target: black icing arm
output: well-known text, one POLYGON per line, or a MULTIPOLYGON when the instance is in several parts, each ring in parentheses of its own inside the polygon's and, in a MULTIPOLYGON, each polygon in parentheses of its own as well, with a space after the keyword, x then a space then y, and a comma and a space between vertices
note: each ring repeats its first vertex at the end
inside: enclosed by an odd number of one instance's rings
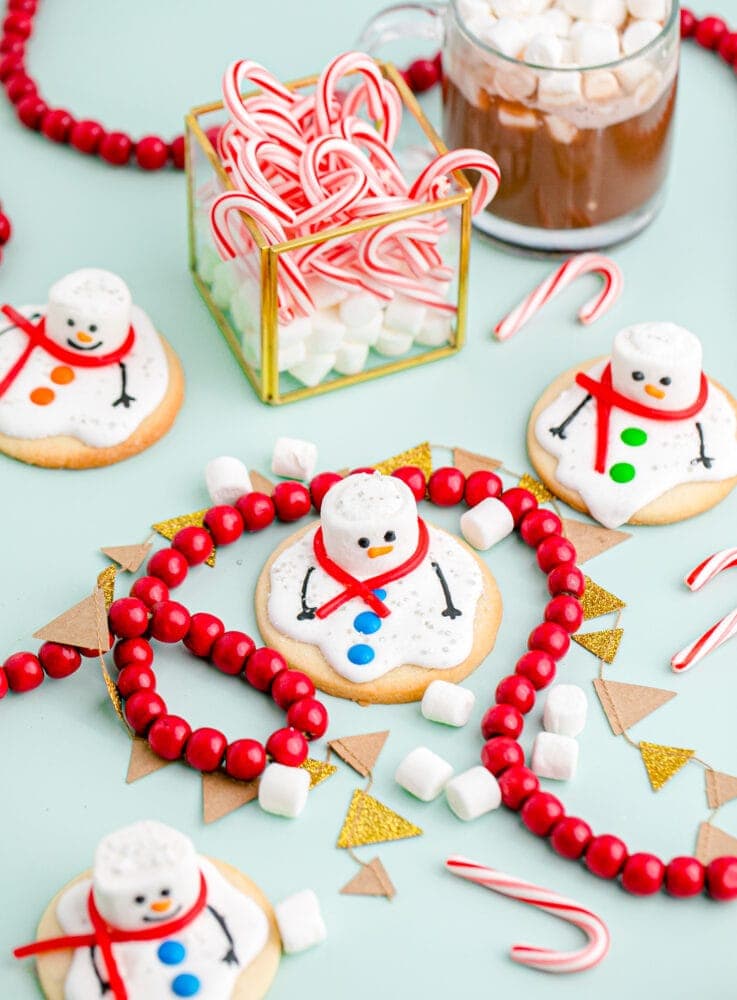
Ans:
POLYGON ((433 561, 431 564, 433 569, 438 577, 443 593, 446 604, 445 609, 441 612, 442 616, 454 619, 462 615, 462 611, 456 608, 453 603, 451 593, 444 575, 441 568, 438 563, 433 561))
POLYGON ((99 984, 101 997, 104 995, 111 990, 110 983, 104 980, 98 968, 96 961, 96 946, 92 945, 90 948, 90 958, 96 978, 99 984))
POLYGON ((592 398, 591 394, 587 394, 583 400, 576 407, 561 424, 556 427, 549 428, 549 432, 553 435, 562 439, 566 439, 566 429, 573 421, 580 412, 592 398))
POLYGON ((228 944, 228 950, 221 960, 223 962, 230 965, 233 964, 237 965, 239 964, 234 947, 234 941, 224 917, 210 905, 208 903, 207 909, 211 913, 223 932, 228 944))
POLYGON ((705 442, 703 428, 700 422, 696 422, 695 426, 699 437, 699 454, 696 458, 692 460, 691 464, 696 465, 701 464, 707 469, 711 469, 715 460, 711 457, 707 456, 705 452, 705 442))
POLYGON ((307 605, 307 592, 310 578, 316 567, 310 566, 307 570, 302 584, 301 593, 301 611, 297 616, 297 620, 310 620, 314 619, 317 609, 318 608, 307 605))
POLYGON ((125 409, 129 408, 130 404, 135 401, 135 398, 127 393, 127 371, 125 363, 121 361, 118 362, 121 374, 121 393, 118 399, 113 402, 111 406, 116 407, 121 404, 122 404, 125 409))

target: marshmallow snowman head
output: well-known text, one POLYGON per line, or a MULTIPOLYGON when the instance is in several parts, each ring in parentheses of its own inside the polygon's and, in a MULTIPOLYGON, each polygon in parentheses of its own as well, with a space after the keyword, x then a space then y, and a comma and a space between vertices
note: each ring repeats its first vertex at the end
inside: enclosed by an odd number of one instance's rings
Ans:
POLYGON ((200 871, 194 847, 190 839, 174 829, 155 821, 141 821, 113 833, 102 840, 95 853, 92 879, 94 900, 100 914, 112 926, 126 930, 137 930, 175 919, 193 906, 200 893, 200 871))
POLYGON ((393 569, 409 559, 417 548, 419 533, 417 505, 414 496, 408 486, 398 478, 377 473, 370 474, 361 473, 348 476, 329 490, 324 499, 321 511, 321 521, 326 552, 329 558, 358 579, 365 579, 393 569))
POLYGON ((50 289, 45 325, 47 335, 58 344, 73 351, 94 356, 111 352, 122 346, 127 336, 131 322, 132 297, 127 285, 114 273, 97 269, 82 269, 60 279, 50 289))
POLYGON ((668 322, 654 322, 635 325, 621 330, 614 338, 611 362, 613 388, 626 397, 655 409, 672 410, 684 409, 694 403, 698 397, 701 383, 702 350, 700 342, 696 336, 684 328, 668 322))

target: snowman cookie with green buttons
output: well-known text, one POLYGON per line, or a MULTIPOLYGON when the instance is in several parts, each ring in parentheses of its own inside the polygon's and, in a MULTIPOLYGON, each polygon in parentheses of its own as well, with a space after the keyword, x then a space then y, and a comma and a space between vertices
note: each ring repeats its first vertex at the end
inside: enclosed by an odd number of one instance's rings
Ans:
POLYGON ((537 473, 552 492, 578 510, 584 511, 609 529, 624 524, 668 524, 697 514, 719 503, 737 483, 737 402, 725 389, 702 372, 702 344, 692 332, 669 322, 650 322, 627 327, 615 335, 611 357, 592 360, 561 375, 545 392, 533 409, 528 426, 528 451, 537 473))

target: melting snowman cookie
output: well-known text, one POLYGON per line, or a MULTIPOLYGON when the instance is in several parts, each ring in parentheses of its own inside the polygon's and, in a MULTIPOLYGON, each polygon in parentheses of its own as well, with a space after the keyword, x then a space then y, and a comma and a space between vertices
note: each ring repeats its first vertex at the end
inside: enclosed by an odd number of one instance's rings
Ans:
POLYGON ((495 583, 484 564, 461 540, 421 520, 412 491, 396 477, 362 473, 350 476, 333 486, 323 500, 320 523, 304 529, 281 545, 265 566, 257 586, 256 605, 260 630, 266 642, 281 651, 292 665, 304 670, 323 691, 360 701, 400 702, 420 699, 432 679, 461 680, 476 668, 493 646, 501 615, 501 603, 495 583))
POLYGON ((0 307, 0 451, 26 462, 51 467, 81 468, 111 464, 147 448, 168 430, 180 406, 183 393, 183 378, 178 360, 142 310, 133 304, 130 291, 120 278, 106 270, 86 269, 69 274, 52 286, 46 307, 0 307))
POLYGON ((737 403, 726 391, 702 372, 702 345, 690 331, 671 323, 661 322, 631 326, 616 334, 611 357, 586 363, 581 370, 566 371, 546 392, 533 409, 528 429, 528 450, 536 471, 551 490, 574 507, 587 512, 606 527, 614 528, 624 523, 660 524, 677 521, 705 510, 722 500, 737 482, 737 403))

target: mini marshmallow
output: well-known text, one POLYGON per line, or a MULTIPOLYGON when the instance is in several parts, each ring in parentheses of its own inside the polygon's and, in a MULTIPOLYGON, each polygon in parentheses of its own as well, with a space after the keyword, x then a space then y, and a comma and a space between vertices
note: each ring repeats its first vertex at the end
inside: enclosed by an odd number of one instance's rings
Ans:
POLYGON ((577 766, 579 749, 577 741, 570 737, 548 732, 541 732, 535 739, 532 750, 531 767, 534 773, 540 777, 563 781, 573 779, 577 766))
POLYGON ((618 80, 614 73, 604 70, 593 70, 584 74, 583 83, 584 96, 590 101, 609 101, 616 97, 620 90, 618 80))
POLYGON ((563 9, 558 7, 554 7, 539 16, 538 23, 542 32, 550 32, 561 38, 568 37, 572 24, 572 19, 568 13, 563 9))
POLYGON ((397 331, 384 327, 381 332, 375 345, 375 350, 380 354, 390 357, 400 356, 407 353, 411 349, 413 340, 412 335, 410 334, 397 331))
POLYGON ((214 267, 212 282, 210 291, 214 302, 219 308, 224 309, 228 307, 237 284, 237 278, 230 262, 221 261, 214 267))
POLYGON ((563 53, 563 45, 561 39, 554 34, 536 34, 528 43, 524 51, 524 60, 535 65, 555 68, 561 64, 563 53))
POLYGON ((312 331, 312 324, 310 318, 306 317, 298 317, 288 324, 279 324, 278 329, 278 341, 280 349, 289 347, 304 340, 312 331))
POLYGON ((381 332, 383 325, 383 312, 380 311, 363 325, 350 327, 346 335, 346 340, 356 343, 364 343, 370 346, 375 345, 381 332))
POLYGON ((318 454, 317 446, 313 442, 285 437, 279 437, 275 443, 272 457, 271 468, 272 472, 279 477, 303 481, 308 481, 312 478, 317 464, 318 454))
POLYGON ((245 494, 252 492, 252 486, 247 468, 239 459, 229 456, 220 456, 209 461, 205 468, 205 480, 208 493, 213 504, 218 505, 224 504, 233 505, 235 501, 245 494))
POLYGON ((634 93, 634 102, 638 109, 645 110, 655 102, 662 92, 662 75, 657 70, 642 80, 637 86, 634 93))
POLYGON ((543 713, 543 726, 547 732, 569 737, 576 737, 583 731, 586 722, 588 701, 585 692, 578 686, 570 684, 556 684, 547 695, 543 713))
POLYGON ((290 954, 303 951, 325 940, 328 935, 321 912, 318 898, 313 890, 306 889, 290 896, 275 905, 274 911, 284 952, 290 954))
POLYGON ((458 11, 463 22, 466 23, 476 17, 490 16, 491 12, 490 4, 485 0, 458 0, 458 11))
POLYGON ((384 324, 391 329, 414 336, 421 330, 428 309, 422 304, 398 294, 387 306, 384 316, 384 324))
POLYGON ((573 43, 573 54, 574 62, 580 66, 595 66, 616 61, 620 55, 619 33, 611 24, 579 21, 571 28, 570 37, 573 43))
POLYGON ((343 286, 331 283, 317 276, 314 276, 307 279, 307 285, 308 291, 315 305, 319 309, 327 309, 338 304, 346 299, 350 294, 348 290, 343 286))
POLYGON ((460 519, 460 526, 463 536, 468 543, 478 550, 487 550, 495 544, 513 532, 514 528, 514 520, 507 506, 498 499, 489 497, 464 513, 460 519))
POLYGON ((278 352, 277 364, 279 372, 290 370, 304 361, 307 356, 306 346, 304 340, 299 340, 287 346, 279 345, 278 352))
POLYGON ((492 8, 497 17, 526 18, 530 16, 539 14, 551 5, 552 0, 491 0, 492 8))
POLYGON ((654 65, 650 60, 641 57, 630 60, 620 65, 616 71, 617 79, 624 90, 630 93, 634 92, 642 81, 652 74, 656 72, 654 65))
POLYGON ((337 351, 346 334, 346 325, 340 321, 336 308, 328 310, 318 310, 312 314, 312 331, 305 342, 309 353, 329 353, 337 351))
POLYGON ((527 131, 533 131, 537 129, 540 123, 537 114, 531 109, 526 109, 518 104, 511 104, 511 105, 500 103, 497 112, 499 123, 506 127, 519 129, 527 131))
POLYGON ((230 310, 237 329, 242 333, 255 332, 260 324, 260 311, 259 292, 257 286, 247 282, 242 284, 233 294, 230 301, 230 310))
POLYGON ((573 123, 566 119, 556 115, 545 115, 545 124, 551 136, 555 141, 565 145, 571 144, 578 135, 578 129, 573 123))
POLYGON ((197 272, 204 282, 209 284, 213 281, 216 269, 221 260, 219 256, 212 246, 206 244, 197 250, 197 272))
POLYGON ((630 55, 635 53, 641 50, 657 37, 662 32, 662 26, 655 21, 645 20, 637 20, 630 23, 622 35, 622 47, 625 54, 630 55))
POLYGON ((429 684, 424 693, 421 704, 422 715, 428 720, 456 727, 460 727, 466 725, 470 718, 475 702, 475 695, 468 689, 443 680, 434 680, 429 684))
POLYGON ((501 790, 495 777, 484 766, 478 765, 452 778, 444 788, 449 807, 460 820, 471 821, 499 807, 501 803, 501 790))
POLYGON ((259 804, 264 811, 289 818, 294 818, 300 815, 307 802, 310 784, 310 774, 302 768, 286 766, 278 763, 269 763, 264 771, 259 781, 258 794, 259 804))
POLYGON ((421 330, 414 336, 414 344, 430 347, 438 347, 442 346, 450 341, 453 333, 453 317, 445 313, 440 313, 429 310, 421 330))
POLYGON ((664 22, 667 16, 669 7, 667 0, 627 0, 627 7, 630 14, 633 18, 638 19, 660 22, 664 22))
POLYGON ((618 28, 626 21, 627 13, 625 0, 564 0, 563 5, 567 13, 574 18, 595 22, 606 23, 618 28))
POLYGON ((355 343, 351 341, 344 341, 338 349, 336 353, 336 358, 334 366, 335 370, 342 375, 351 375, 356 374, 363 370, 367 362, 369 347, 368 343, 355 343))
POLYGON ((423 801, 429 802, 435 799, 442 791, 453 774, 453 768, 449 763, 426 747, 417 747, 408 754, 400 763, 395 773, 395 781, 413 795, 423 801))
POLYGON ((485 33, 484 41, 492 47, 503 54, 513 58, 517 57, 524 47, 527 40, 527 31, 523 23, 513 17, 503 16, 485 33))
POLYGON ((563 106, 578 103, 581 98, 581 73, 574 70, 566 70, 540 73, 538 92, 539 103, 543 105, 558 105, 563 106))
POLYGON ((382 306, 380 300, 375 296, 365 292, 361 292, 350 296, 339 304, 338 311, 340 320, 349 327, 362 327, 371 322, 377 314, 381 314, 382 306))
POLYGON ((289 367, 289 374, 306 386, 314 387, 323 381, 334 365, 336 357, 335 353, 314 353, 300 362, 289 367))
POLYGON ((533 96, 537 86, 537 75, 533 70, 521 65, 511 65, 498 68, 494 78, 494 90, 507 101, 523 101, 533 96))

